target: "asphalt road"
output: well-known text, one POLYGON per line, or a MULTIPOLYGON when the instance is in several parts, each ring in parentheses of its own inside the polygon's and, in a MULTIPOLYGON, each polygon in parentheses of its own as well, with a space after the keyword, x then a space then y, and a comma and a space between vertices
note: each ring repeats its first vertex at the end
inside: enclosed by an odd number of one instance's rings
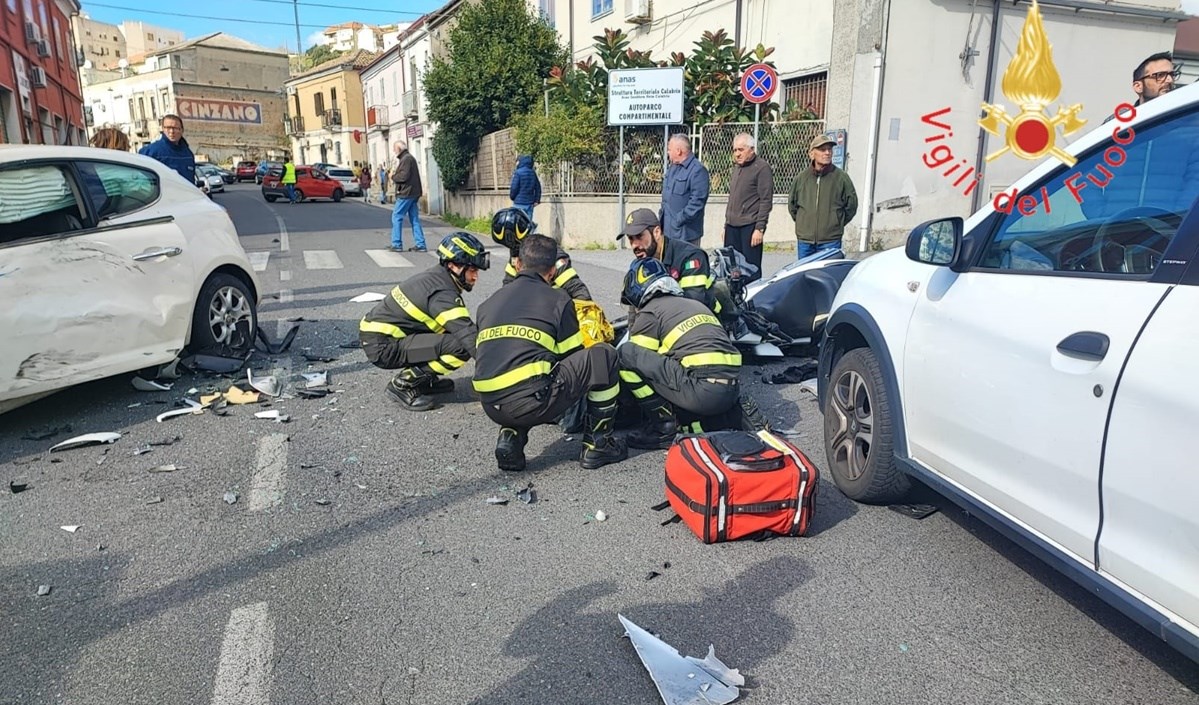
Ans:
MULTIPOLYGON (((284 399, 272 405, 292 417, 286 425, 253 418, 254 407, 154 421, 190 388, 207 389, 230 383, 212 376, 184 377, 171 392, 136 392, 125 377, 91 383, 0 417, 0 481, 24 479, 27 491, 0 494, 0 704, 83 703, 155 704, 412 703, 657 703, 660 698, 616 618, 621 613, 686 654, 702 657, 708 649, 750 680, 739 703, 1100 703, 1199 703, 1197 668, 1140 628, 973 519, 932 497, 942 511, 917 521, 882 507, 854 505, 823 480, 809 537, 705 547, 681 525, 662 526, 662 452, 640 452, 619 466, 584 472, 575 464, 580 444, 545 426, 532 433, 528 473, 499 473, 491 456, 496 431, 462 383, 443 408, 420 416, 399 409, 382 394, 388 374, 370 367, 359 350, 343 348, 369 305, 348 302, 360 292, 380 291, 435 261, 429 254, 380 255, 383 267, 366 252, 386 249, 388 212, 356 201, 266 205, 249 184, 219 194, 263 271, 262 326, 274 337, 304 317, 289 353, 256 360, 253 371, 290 380, 303 371, 327 370, 337 393, 323 399, 284 399), (111 447, 46 453, 65 433, 42 441, 22 438, 35 429, 70 424, 72 432, 117 431, 124 436, 111 447), (533 505, 517 501, 513 493, 531 482, 539 497, 533 505), (304 353, 337 357, 332 363, 308 363, 304 353), (139 456, 134 449, 179 438, 139 456), (174 472, 148 471, 172 463, 174 472)), ((795 386, 760 383, 786 365, 772 362, 744 372, 763 410, 823 467, 820 417, 815 402, 795 386)), ((614 312, 627 252, 574 252, 580 275, 614 312)), ((472 309, 500 284, 501 270, 493 267, 466 300, 472 309)), ((769 270, 790 259, 781 254, 766 257, 769 270)), ((429 226, 431 244, 445 228, 429 226)))

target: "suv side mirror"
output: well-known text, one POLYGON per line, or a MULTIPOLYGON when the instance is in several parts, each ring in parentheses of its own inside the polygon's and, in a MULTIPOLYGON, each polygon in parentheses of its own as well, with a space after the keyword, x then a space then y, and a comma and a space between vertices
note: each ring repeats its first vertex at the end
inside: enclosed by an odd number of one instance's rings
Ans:
POLYGON ((963 249, 963 233, 964 221, 960 216, 942 219, 928 221, 919 225, 911 231, 907 240, 905 250, 907 257, 913 261, 940 266, 953 266, 963 249))

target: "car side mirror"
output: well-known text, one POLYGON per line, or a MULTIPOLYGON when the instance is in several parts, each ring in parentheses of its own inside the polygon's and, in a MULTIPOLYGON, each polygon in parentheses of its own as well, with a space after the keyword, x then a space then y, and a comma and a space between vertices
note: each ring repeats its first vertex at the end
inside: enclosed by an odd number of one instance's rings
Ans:
POLYGON ((907 239, 905 250, 907 257, 913 261, 940 266, 951 266, 955 264, 963 248, 963 235, 964 221, 960 216, 924 222, 912 230, 907 239))

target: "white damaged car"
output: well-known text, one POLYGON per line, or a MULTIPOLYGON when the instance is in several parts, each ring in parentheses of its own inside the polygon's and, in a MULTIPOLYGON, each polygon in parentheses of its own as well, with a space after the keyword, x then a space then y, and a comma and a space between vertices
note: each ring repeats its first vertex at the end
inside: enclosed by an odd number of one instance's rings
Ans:
POLYGON ((905 248, 883 252, 854 266, 837 294, 823 336, 818 381, 830 475, 843 494, 863 502, 891 502, 904 497, 914 477, 945 495, 1089 589, 1192 659, 1199 659, 1199 444, 1193 444, 1199 413, 1199 86, 1191 84, 1095 127, 1067 148, 1077 164, 1047 159, 1013 185, 1018 198, 1000 200, 970 217, 929 221, 913 230, 905 248))
POLYGON ((247 353, 255 341, 260 286, 226 211, 171 169, 145 156, 86 147, 14 145, 0 148, 0 319, 0 412, 76 384, 168 363, 186 347, 247 353))

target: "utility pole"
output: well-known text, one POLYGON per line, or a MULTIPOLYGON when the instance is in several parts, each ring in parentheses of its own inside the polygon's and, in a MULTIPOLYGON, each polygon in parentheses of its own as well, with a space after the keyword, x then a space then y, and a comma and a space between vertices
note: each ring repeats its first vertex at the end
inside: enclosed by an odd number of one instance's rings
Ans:
POLYGON ((292 0, 293 4, 295 27, 297 43, 297 55, 302 57, 303 51, 299 19, 298 8, 298 0, 292 0))

